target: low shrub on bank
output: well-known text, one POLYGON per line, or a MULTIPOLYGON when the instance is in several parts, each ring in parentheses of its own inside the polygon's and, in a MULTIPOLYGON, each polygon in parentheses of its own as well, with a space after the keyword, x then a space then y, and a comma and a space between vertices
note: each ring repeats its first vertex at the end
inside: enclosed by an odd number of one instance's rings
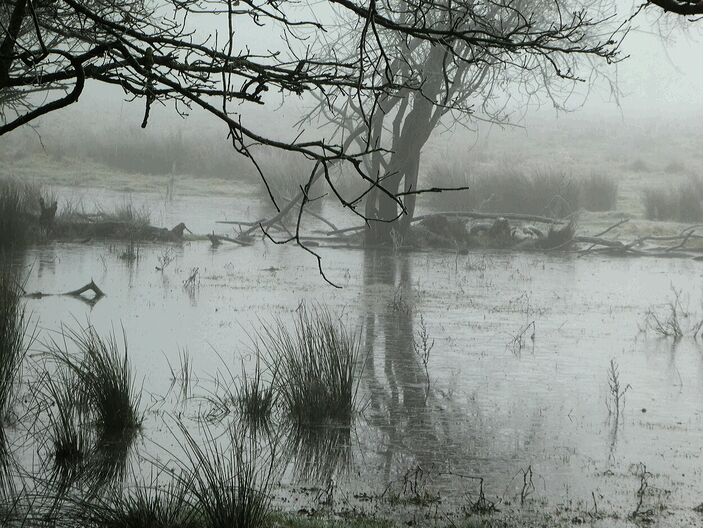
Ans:
POLYGON ((673 220, 681 222, 702 222, 702 178, 692 177, 684 183, 668 188, 654 188, 646 189, 642 195, 646 218, 652 220, 673 220))
POLYGON ((614 180, 606 176, 596 175, 583 179, 578 179, 561 172, 541 172, 530 175, 516 170, 509 170, 479 177, 471 177, 456 168, 441 164, 433 167, 429 173, 426 184, 430 186, 453 188, 468 186, 469 190, 441 192, 428 195, 428 200, 434 207, 446 210, 471 210, 491 212, 544 215, 558 217, 564 217, 582 208, 589 210, 611 210, 615 205, 619 186, 614 180))

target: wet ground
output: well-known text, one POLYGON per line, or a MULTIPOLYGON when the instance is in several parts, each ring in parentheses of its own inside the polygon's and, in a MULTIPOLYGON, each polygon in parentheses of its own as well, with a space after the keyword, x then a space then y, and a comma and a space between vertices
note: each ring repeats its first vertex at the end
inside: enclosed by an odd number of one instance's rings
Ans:
MULTIPOLYGON (((26 255, 27 291, 61 292, 75 289, 92 279, 108 294, 94 306, 66 296, 26 300, 40 331, 40 341, 47 339, 63 325, 92 324, 102 332, 123 326, 136 375, 145 392, 142 402, 148 413, 138 451, 148 454, 153 445, 168 446, 175 443, 166 417, 178 415, 194 424, 224 360, 238 374, 241 363, 252 366, 251 332, 278 317, 288 322, 301 303, 325 303, 352 329, 362 329, 360 412, 351 435, 333 448, 298 454, 276 489, 276 505, 289 511, 320 509, 332 498, 334 511, 354 509, 405 519, 421 514, 450 515, 479 504, 481 483, 485 499, 502 510, 566 511, 569 519, 597 512, 603 526, 623 522, 636 507, 642 475, 648 483, 643 503, 661 526, 701 525, 701 514, 694 511, 702 496, 702 342, 688 337, 676 342, 642 331, 648 309, 664 315, 676 289, 692 319, 701 320, 702 263, 679 259, 635 259, 532 253, 407 253, 319 248, 327 276, 343 288, 333 288, 320 277, 315 259, 301 250, 260 240, 250 248, 224 245, 214 250, 208 242, 139 246, 137 260, 126 260, 122 243, 54 244, 30 249, 26 255), (182 349, 195 361, 188 402, 183 404, 169 368, 178 365, 182 349), (629 387, 617 418, 609 392, 608 375, 611 359, 617 364, 621 386, 629 387), (427 357, 427 374, 419 349, 424 327, 432 347, 427 357), (167 253, 173 259, 162 272, 155 269, 167 253), (196 279, 189 288, 183 282, 198 268, 196 279)), ((168 226, 183 221, 195 232, 219 231, 214 219, 253 219, 266 211, 253 197, 234 202, 232 197, 177 198, 169 203, 155 195, 131 196, 135 205, 148 204, 154 224, 168 226)), ((83 191, 86 196, 105 205, 125 199, 119 193, 83 191)), ((25 463, 32 464, 32 446, 24 448, 25 463)))

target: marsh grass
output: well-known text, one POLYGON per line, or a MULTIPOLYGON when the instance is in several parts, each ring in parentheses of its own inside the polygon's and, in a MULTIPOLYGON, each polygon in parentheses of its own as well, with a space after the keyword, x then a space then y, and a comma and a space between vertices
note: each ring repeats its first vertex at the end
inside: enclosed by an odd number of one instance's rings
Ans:
POLYGON ((681 222, 702 222, 702 177, 692 177, 686 181, 669 188, 649 188, 644 191, 642 197, 646 218, 650 220, 673 220, 681 222))
POLYGON ((19 182, 11 179, 0 180, 0 248, 6 248, 19 247, 29 242, 33 230, 38 224, 32 220, 38 219, 39 213, 39 199, 44 197, 47 203, 51 203, 49 197, 45 197, 41 187, 35 184, 19 182))
POLYGON ((8 270, 0 270, 0 277, 0 497, 4 498, 14 491, 12 471, 14 463, 5 427, 17 421, 16 409, 19 397, 18 392, 21 385, 23 365, 27 352, 34 340, 35 334, 30 328, 30 319, 21 298, 22 291, 15 274, 8 270))
POLYGON ((273 386, 265 381, 262 370, 261 361, 258 354, 253 374, 247 374, 244 364, 242 367, 242 377, 235 396, 238 406, 240 415, 246 423, 255 431, 262 429, 268 429, 271 423, 273 413, 276 402, 276 394, 273 386))
POLYGON ((61 341, 52 340, 48 347, 51 356, 70 371, 76 381, 74 389, 80 398, 84 398, 88 405, 93 420, 105 440, 124 440, 131 437, 141 427, 142 417, 139 410, 140 393, 135 385, 133 372, 128 358, 126 338, 123 331, 123 345, 121 349, 113 331, 106 337, 101 337, 92 325, 77 330, 63 329, 61 341), (71 346, 78 350, 74 352, 70 351, 71 346))
POLYGON ((2 270, 0 274, 0 422, 5 423, 12 420, 12 414, 17 398, 17 389, 21 381, 22 365, 28 350, 34 340, 35 334, 30 328, 30 319, 21 300, 22 290, 15 274, 7 270, 2 270))
MULTIPOLYGON (((259 164, 273 194, 277 200, 288 200, 293 199, 310 178, 314 163, 301 156, 287 153, 270 152, 260 157, 259 164)), ((262 196, 269 197, 266 188, 261 181, 260 188, 262 196)), ((312 189, 310 197, 312 199, 319 195, 318 191, 312 189)), ((286 203, 279 203, 280 207, 286 203)), ((316 184, 316 188, 321 187, 316 184)))
POLYGON ((196 381, 193 372, 193 361, 187 348, 179 348, 178 353, 178 366, 172 366, 167 357, 165 355, 170 374, 170 391, 173 387, 178 386, 181 399, 185 401, 189 396, 191 389, 191 384, 196 381))
POLYGON ((180 470, 175 475, 175 483, 184 495, 188 497, 206 528, 252 528, 263 526, 270 511, 271 498, 270 494, 277 468, 276 446, 272 443, 263 447, 250 435, 233 425, 229 426, 225 434, 217 436, 208 428, 202 428, 202 438, 195 438, 186 426, 178 422, 178 440, 184 453, 177 461, 180 470))
MULTIPOLYGON (((124 225, 131 231, 138 232, 150 225, 151 217, 151 212, 146 206, 138 207, 129 200, 126 200, 116 205, 111 209, 105 209, 100 204, 95 205, 95 212, 91 213, 86 213, 81 205, 79 209, 74 209, 77 215, 70 219, 74 221, 91 221, 112 222, 124 225)), ((74 210, 73 206, 68 209, 74 210)), ((62 216, 62 218, 70 218, 62 216)))
POLYGON ((143 483, 124 490, 120 489, 115 490, 107 497, 100 500, 85 504, 82 509, 84 525, 99 528, 199 528, 203 526, 198 520, 194 509, 190 504, 181 487, 172 483, 162 487, 156 485, 143 483))
POLYGON ((580 206, 589 211, 609 211, 615 208, 618 195, 618 183, 611 177, 599 174, 593 174, 588 177, 583 179, 579 182, 580 196, 579 195, 580 206))
POLYGON ((617 424, 618 424, 621 412, 625 406, 625 396, 628 390, 632 388, 629 383, 623 388, 620 379, 619 366, 613 358, 610 361, 608 372, 608 385, 609 393, 606 399, 606 405, 610 416, 614 415, 617 424))
POLYGON ((259 335, 262 345, 266 351, 266 361, 274 375, 274 384, 286 414, 299 425, 350 424, 355 412, 355 403, 359 380, 357 369, 360 346, 360 336, 347 331, 339 321, 335 320, 329 311, 321 307, 311 309, 301 305, 295 319, 293 330, 289 330, 280 320, 265 328, 259 335))
POLYGON ((230 143, 224 140, 220 135, 199 130, 197 134, 168 133, 162 134, 140 134, 126 133, 125 128, 114 127, 107 129, 85 131, 69 130, 47 131, 46 151, 53 163, 65 159, 90 160, 120 172, 148 175, 188 174, 193 177, 213 176, 218 177, 236 177, 242 179, 253 179, 254 171, 250 160, 235 151, 230 143))
POLYGON ((590 210, 610 210, 615 206, 618 190, 618 184, 608 176, 594 175, 583 179, 579 179, 561 171, 542 171, 530 175, 520 171, 511 169, 473 177, 460 167, 455 167, 445 164, 437 164, 430 169, 426 179, 426 184, 434 187, 457 187, 468 186, 469 190, 428 194, 428 199, 434 207, 449 210, 471 210, 491 212, 546 215, 561 218, 571 214, 582 208, 590 210))
POLYGON ((151 215, 149 209, 145 207, 138 208, 131 202, 127 201, 118 205, 110 212, 102 212, 106 218, 115 221, 129 224, 135 227, 144 227, 150 225, 150 217, 151 215))

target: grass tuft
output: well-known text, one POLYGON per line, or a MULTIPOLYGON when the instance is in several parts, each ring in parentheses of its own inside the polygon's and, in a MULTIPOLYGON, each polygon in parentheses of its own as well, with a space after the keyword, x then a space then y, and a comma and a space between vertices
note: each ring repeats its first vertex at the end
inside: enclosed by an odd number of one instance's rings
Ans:
POLYGON ((267 360, 273 368, 275 386, 288 417, 301 425, 349 424, 353 419, 358 382, 357 375, 357 362, 359 354, 359 335, 348 333, 339 321, 334 320, 330 312, 323 308, 309 309, 301 306, 292 331, 278 320, 273 327, 267 327, 260 336, 268 355, 267 360))
POLYGON ((110 496, 99 501, 88 504, 83 510, 85 515, 84 522, 87 526, 92 526, 102 528, 198 528, 203 526, 196 518, 195 511, 188 501, 182 489, 172 483, 163 488, 155 485, 139 485, 126 490, 116 489, 110 496))
POLYGON ((276 394, 272 385, 267 385, 264 380, 259 356, 258 355, 253 375, 248 375, 243 365, 242 372, 242 381, 235 396, 239 409, 240 415, 249 426, 255 431, 261 429, 267 429, 270 424, 276 400, 276 394))
POLYGON ((225 436, 216 438, 206 427, 202 430, 203 438, 195 438, 183 424, 178 423, 184 456, 179 459, 180 471, 175 477, 176 483, 185 495, 189 498, 206 528, 252 528, 264 525, 270 510, 271 498, 270 494, 276 465, 275 447, 270 445, 265 450, 250 436, 233 426, 229 427, 225 436), (267 451, 267 456, 261 455, 267 451))
POLYGON ((53 340, 49 346, 50 353, 75 376, 77 382, 74 388, 87 403, 101 436, 106 439, 129 439, 141 426, 142 418, 139 410, 140 394, 135 387, 133 374, 127 354, 127 343, 123 332, 123 344, 122 351, 113 332, 106 338, 101 337, 92 325, 78 330, 67 329, 63 332, 61 344, 53 340), (69 344, 77 348, 77 352, 69 352, 69 344))

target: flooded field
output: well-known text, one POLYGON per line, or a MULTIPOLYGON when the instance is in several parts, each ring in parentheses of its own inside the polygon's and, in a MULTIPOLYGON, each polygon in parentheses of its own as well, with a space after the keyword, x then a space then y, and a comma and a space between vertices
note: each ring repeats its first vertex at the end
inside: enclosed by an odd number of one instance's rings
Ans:
MULTIPOLYGON (((163 458, 163 448, 177 449, 180 420, 205 442, 203 416, 208 413, 213 395, 245 366, 251 372, 256 362, 252 337, 278 319, 288 325, 301 306, 326 306, 360 339, 358 409, 352 429, 339 434, 320 432, 323 441, 296 440, 294 449, 284 450, 286 467, 274 488, 276 508, 286 511, 313 510, 360 511, 397 519, 446 518, 480 510, 566 512, 568 519, 586 519, 600 526, 629 525, 628 516, 639 507, 651 510, 658 526, 701 525, 702 465, 702 343, 688 336, 676 341, 645 331, 647 313, 666 314, 676 292, 693 322, 701 320, 702 262, 682 259, 620 258, 558 253, 415 253, 318 247, 327 276, 343 288, 333 288, 320 277, 315 259, 300 249, 260 240, 250 247, 212 246, 205 240, 171 245, 139 244, 135 259, 124 259, 125 242, 58 243, 30 248, 23 255, 27 292, 65 292, 94 280, 107 295, 93 304, 60 295, 25 301, 39 332, 30 357, 40 357, 51 338, 59 339, 62 326, 94 325, 100 334, 124 332, 147 418, 129 460, 134 472, 149 477, 148 459, 163 458), (185 350, 192 363, 187 388, 176 374, 185 350), (613 365, 624 395, 615 410, 610 385, 613 365)), ((233 212, 233 198, 185 198, 166 203, 156 196, 143 195, 130 198, 152 210, 152 223, 168 226, 183 221, 196 233, 211 232, 217 219, 257 217, 257 199, 241 199, 233 212)), ((42 446, 17 441, 19 465, 31 473, 42 446)), ((117 193, 85 191, 85 196, 105 204, 123 199, 117 193)))

